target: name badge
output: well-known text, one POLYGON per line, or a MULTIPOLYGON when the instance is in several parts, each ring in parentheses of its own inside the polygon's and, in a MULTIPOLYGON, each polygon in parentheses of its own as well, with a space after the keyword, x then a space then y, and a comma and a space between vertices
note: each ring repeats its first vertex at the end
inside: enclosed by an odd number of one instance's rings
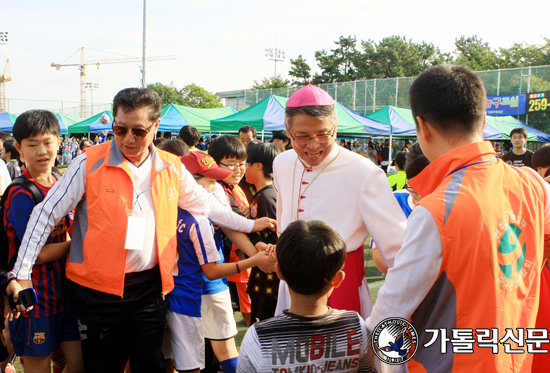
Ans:
POLYGON ((143 250, 143 245, 145 236, 146 224, 146 220, 147 219, 133 216, 128 216, 128 222, 126 238, 125 245, 125 249, 130 250, 143 250))

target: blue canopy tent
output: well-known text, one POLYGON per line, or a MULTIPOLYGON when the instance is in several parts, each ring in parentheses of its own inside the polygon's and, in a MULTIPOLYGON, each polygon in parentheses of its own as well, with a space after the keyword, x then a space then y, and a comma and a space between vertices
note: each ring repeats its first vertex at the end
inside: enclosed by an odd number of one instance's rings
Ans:
POLYGON ((100 133, 107 129, 112 134, 112 128, 113 116, 111 111, 105 111, 79 122, 74 124, 68 127, 68 133, 100 133), (110 119, 108 123, 104 124, 100 122, 100 118, 103 114, 107 114, 110 119))
POLYGON ((9 113, 5 112, 4 113, 0 113, 0 130, 4 132, 12 132, 13 128, 13 124, 15 123, 16 117, 9 113))
POLYGON ((231 107, 213 108, 208 109, 192 108, 172 104, 163 108, 161 114, 161 121, 159 127, 159 131, 179 132, 182 127, 189 125, 195 127, 201 132, 210 132, 210 121, 216 119, 226 117, 238 112, 237 110, 231 107))
MULTIPOLYGON (((239 128, 245 125, 252 125, 258 131, 273 131, 285 129, 284 116, 287 98, 272 95, 244 110, 230 116, 212 121, 211 126, 212 131, 238 131, 239 128)), ((337 130, 339 134, 384 134, 389 135, 390 127, 369 119, 363 116, 338 102, 336 102, 336 109, 338 121, 337 130)))
POLYGON ((66 134, 69 126, 79 122, 81 121, 81 118, 68 116, 63 114, 58 113, 56 116, 60 125, 61 133, 62 134, 66 134))
MULTIPOLYGON (((487 116, 483 136, 484 140, 506 140, 510 139, 509 134, 513 128, 522 127, 528 132, 528 141, 550 142, 550 135, 535 129, 518 120, 511 116, 487 116)), ((387 125, 391 127, 391 136, 396 137, 416 137, 416 129, 411 110, 389 106, 385 107, 366 116, 368 118, 387 125)), ((363 131, 368 132, 367 127, 363 131)))

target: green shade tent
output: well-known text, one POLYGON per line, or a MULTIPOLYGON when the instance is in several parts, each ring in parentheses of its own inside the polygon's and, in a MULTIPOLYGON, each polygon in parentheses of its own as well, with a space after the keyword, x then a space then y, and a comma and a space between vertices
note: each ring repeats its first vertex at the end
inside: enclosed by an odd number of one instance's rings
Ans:
POLYGON ((161 114, 161 121, 159 127, 159 131, 179 132, 182 127, 189 125, 195 127, 201 132, 210 132, 210 122, 215 119, 226 117, 237 112, 237 110, 231 107, 214 108, 208 109, 193 108, 176 105, 171 104, 163 108, 161 114))
POLYGON ((111 131, 113 116, 112 111, 105 111, 79 122, 72 125, 68 127, 68 133, 100 133, 108 129, 111 134, 112 130, 111 131), (99 119, 103 114, 107 114, 111 120, 106 124, 102 124, 99 119))
MULTIPOLYGON (((286 107, 287 98, 272 95, 250 107, 242 111, 224 118, 211 121, 211 128, 212 132, 237 132, 242 126, 249 125, 253 126, 258 131, 272 131, 285 129, 284 120, 284 111, 286 107)), ((336 109, 338 120, 338 133, 351 134, 362 134, 366 125, 373 125, 383 127, 348 108, 340 103, 336 102, 336 109)))
POLYGON ((251 125, 258 131, 266 130, 267 131, 280 130, 284 129, 284 111, 287 98, 271 95, 252 106, 244 110, 224 118, 217 119, 211 121, 211 132, 237 132, 242 126, 251 125))
POLYGON ((83 119, 78 117, 73 117, 58 113, 56 116, 60 125, 61 131, 62 134, 66 134, 68 130, 68 127, 79 122, 83 119))
MULTIPOLYGON (((528 141, 546 142, 550 142, 550 136, 525 124, 511 116, 487 116, 483 136, 484 140, 507 140, 512 129, 522 127, 528 132, 528 141)), ((368 115, 366 117, 391 127, 391 136, 396 137, 405 137, 407 138, 416 137, 416 129, 412 113, 410 109, 397 108, 392 106, 387 106, 368 115)))
POLYGON ((5 112, 1 113, 0 114, 0 130, 4 132, 12 132, 13 130, 13 126, 16 120, 16 117, 9 113, 5 112))

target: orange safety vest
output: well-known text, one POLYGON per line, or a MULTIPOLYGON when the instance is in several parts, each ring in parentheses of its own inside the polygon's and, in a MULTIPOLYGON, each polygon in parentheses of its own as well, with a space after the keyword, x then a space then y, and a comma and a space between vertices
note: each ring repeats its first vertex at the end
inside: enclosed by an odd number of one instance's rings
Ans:
MULTIPOLYGON (((128 214, 132 209, 133 197, 134 193, 129 169, 122 153, 114 140, 85 149, 87 154, 85 181, 85 194, 83 200, 76 207, 73 233, 69 257, 66 267, 67 278, 83 286, 106 293, 123 297, 127 251, 125 248, 128 214)), ((163 294, 169 293, 174 287, 172 272, 174 267, 177 245, 176 233, 177 229, 177 211, 179 195, 180 161, 178 157, 153 147, 151 153, 153 165, 151 175, 152 186, 151 193, 156 222, 155 235, 163 294)))
MULTIPOLYGON (((526 328, 534 328, 539 303, 540 271, 542 265, 544 234, 544 213, 547 198, 538 180, 527 171, 511 167, 495 157, 495 152, 489 142, 480 142, 461 147, 437 159, 420 174, 409 181, 409 185, 423 197, 419 204, 430 210, 441 236, 443 252, 440 272, 437 280, 410 319, 419 334, 418 350, 408 366, 410 372, 531 372, 532 356, 526 350, 521 354, 505 354, 503 345, 497 342, 498 354, 493 354, 491 347, 478 347, 476 328, 498 328, 498 339, 504 338, 507 328, 512 328, 517 337, 517 328, 522 328, 527 338, 526 328), (441 331, 436 342, 429 347, 424 347, 434 336, 425 329, 446 329, 447 338, 455 338, 452 329, 472 329, 473 353, 453 353, 452 342, 447 342, 447 354, 441 354, 441 331)), ((507 340, 513 349, 522 348, 507 340)))

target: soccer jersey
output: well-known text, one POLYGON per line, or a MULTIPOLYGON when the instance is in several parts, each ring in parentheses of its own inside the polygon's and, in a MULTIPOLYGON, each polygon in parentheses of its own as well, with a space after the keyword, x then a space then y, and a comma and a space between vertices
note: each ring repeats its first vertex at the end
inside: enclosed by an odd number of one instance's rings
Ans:
MULTIPOLYGON (((22 316, 35 318, 51 316, 63 311, 69 307, 66 288, 65 269, 66 257, 51 262, 33 266, 32 273, 33 286, 37 294, 38 302, 31 311, 22 316)), ((24 235, 29 217, 33 209, 36 205, 31 193, 22 186, 10 188, 6 201, 3 219, 4 228, 7 234, 9 242, 9 253, 8 262, 14 256, 18 255, 19 248, 24 235)), ((67 215, 61 219, 52 232, 45 244, 58 243, 67 241, 67 228, 70 223, 67 215)), ((36 185, 45 197, 50 189, 36 182, 30 175, 26 169, 22 174, 36 185)), ((56 179, 52 176, 54 183, 56 179)))
MULTIPOLYGON (((202 294, 216 294, 221 292, 229 288, 227 282, 227 278, 223 278, 215 280, 209 280, 203 273, 202 276, 203 277, 202 294)), ((220 256, 220 260, 216 263, 224 263, 225 259, 224 257, 223 234, 221 228, 217 228, 219 229, 215 229, 214 238, 218 252, 220 256)))
POLYGON ((373 353, 369 346, 366 328, 363 320, 357 312, 330 309, 325 315, 314 317, 300 316, 286 311, 282 314, 270 319, 252 325, 247 332, 241 346, 237 369, 238 373, 257 372, 262 373, 305 372, 376 372, 374 365, 373 353))
POLYGON ((409 192, 405 189, 401 189, 401 190, 394 191, 393 194, 399 204, 405 215, 408 218, 410 214, 411 214, 414 207, 414 202, 413 204, 412 198, 409 192))
POLYGON ((177 237, 177 256, 176 265, 174 269, 174 278, 175 286, 173 291, 168 295, 169 303, 169 309, 174 312, 194 317, 201 317, 202 273, 201 265, 208 263, 220 261, 220 257, 214 239, 214 229, 209 219, 202 215, 194 215, 179 207, 178 212, 177 237))
POLYGON ((392 191, 400 190, 404 188, 406 184, 407 180, 405 171, 397 171, 396 173, 389 176, 387 178, 392 191))

